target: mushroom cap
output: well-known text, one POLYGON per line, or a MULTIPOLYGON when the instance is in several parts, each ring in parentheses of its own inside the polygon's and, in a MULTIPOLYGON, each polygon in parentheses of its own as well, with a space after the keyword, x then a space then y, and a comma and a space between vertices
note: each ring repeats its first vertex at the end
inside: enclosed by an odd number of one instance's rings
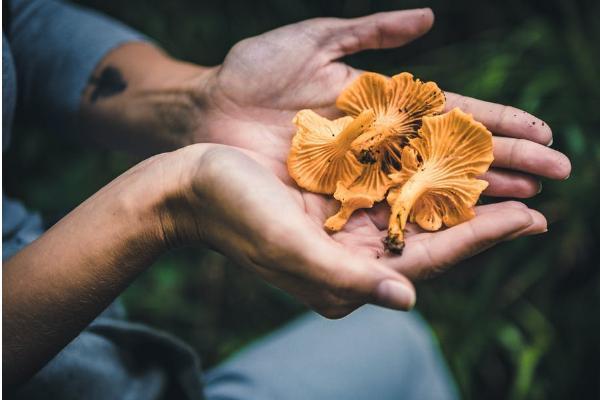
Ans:
POLYGON ((492 135, 482 124, 474 120, 472 116, 456 108, 444 115, 423 118, 423 125, 419 131, 420 137, 412 140, 402 153, 402 169, 398 172, 390 174, 390 178, 397 186, 390 190, 387 200, 392 207, 389 234, 398 235, 403 230, 408 217, 422 228, 431 231, 440 229, 442 224, 449 227, 470 219, 475 215, 473 209, 482 191, 488 186, 487 182, 476 178, 488 169, 493 159, 492 135))
POLYGON ((371 127, 353 141, 352 148, 359 162, 365 165, 359 176, 351 183, 344 181, 337 187, 334 197, 342 202, 339 212, 325 223, 329 230, 339 230, 347 221, 353 211, 359 208, 370 208, 376 202, 382 200, 392 183, 389 173, 400 168, 402 149, 411 137, 416 137, 421 121, 424 116, 437 114, 443 110, 445 102, 443 93, 434 82, 422 82, 409 73, 401 73, 390 78, 376 73, 367 72, 362 74, 341 93, 336 102, 337 107, 352 116, 356 116, 368 110, 373 110, 375 118, 371 127))
POLYGON ((330 194, 334 193, 338 180, 349 185, 361 174, 363 167, 349 149, 354 138, 364 131, 374 118, 373 111, 365 111, 356 118, 348 116, 333 120, 322 117, 311 110, 302 110, 296 114, 293 122, 298 128, 293 140, 287 163, 289 173, 299 186, 316 193, 330 194))
MULTIPOLYGON (((424 117, 422 126, 419 132, 419 138, 410 141, 410 145, 417 153, 412 152, 407 159, 402 158, 402 169, 405 173, 418 170, 421 163, 422 167, 435 165, 436 170, 445 171, 444 178, 457 177, 472 178, 487 171, 493 159, 493 148, 492 135, 483 124, 475 120, 471 114, 468 114, 455 107, 448 113, 432 117, 424 117)), ((438 184, 443 185, 445 181, 437 179, 438 184)))
POLYGON ((367 72, 362 74, 341 93, 336 102, 337 107, 348 114, 354 116, 367 109, 372 109, 376 116, 372 129, 355 140, 353 146, 355 153, 380 151, 384 153, 391 152, 400 153, 401 149, 406 142, 406 136, 415 135, 421 124, 421 119, 425 116, 434 115, 442 112, 445 104, 445 95, 434 82, 424 82, 414 78, 412 74, 404 72, 389 78, 376 73, 367 72))

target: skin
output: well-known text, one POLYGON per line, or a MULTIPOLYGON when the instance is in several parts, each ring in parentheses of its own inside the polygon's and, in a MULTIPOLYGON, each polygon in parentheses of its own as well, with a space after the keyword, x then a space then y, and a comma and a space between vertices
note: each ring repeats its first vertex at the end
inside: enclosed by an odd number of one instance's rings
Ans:
MULTIPOLYGON (((197 140, 217 142, 240 147, 258 153, 254 158, 266 165, 291 188, 296 187, 287 174, 285 163, 294 129, 290 122, 297 111, 307 107, 329 117, 340 116, 334 105, 337 94, 362 72, 339 61, 341 57, 364 50, 400 47, 427 32, 433 24, 433 15, 430 8, 384 13, 348 20, 326 18, 306 21, 278 29, 238 43, 228 54, 223 64, 209 73, 208 98, 197 140), (271 78, 275 73, 278 79, 273 82, 271 78)), ((396 257, 384 253, 381 241, 389 216, 389 209, 384 203, 374 210, 357 212, 343 231, 332 235, 333 239, 367 256, 377 259, 412 279, 430 276, 506 238, 546 231, 546 220, 541 214, 517 202, 512 201, 477 208, 478 218, 442 232, 424 233, 411 226, 404 256, 396 257), (521 211, 530 225, 522 230, 521 211)), ((566 180, 571 168, 568 157, 546 146, 552 142, 552 132, 547 124, 524 111, 447 92, 447 111, 459 107, 487 126, 494 134, 494 162, 491 170, 481 177, 491 183, 484 194, 490 196, 518 198, 532 197, 540 191, 539 177, 566 180)), ((301 191, 297 193, 311 220, 319 225, 338 208, 336 202, 314 194, 301 191)))
MULTIPOLYGON (((389 209, 383 203, 371 210, 357 212, 342 231, 330 236, 322 228, 322 222, 336 211, 336 201, 299 189, 289 178, 285 164, 294 129, 290 121, 299 109, 311 108, 331 117, 337 114, 334 105, 337 94, 361 72, 337 61, 342 56, 368 49, 399 47, 427 32, 434 20, 430 9, 383 13, 355 19, 315 19, 291 25, 245 40, 233 47, 220 67, 206 68, 175 60, 151 45, 138 43, 126 44, 108 54, 97 68, 83 96, 80 118, 81 130, 91 142, 107 147, 145 155, 177 149, 145 160, 107 185, 35 241, 6 262, 3 268, 4 379, 10 387, 29 378, 72 339, 162 253, 178 246, 209 245, 329 318, 341 318, 367 302, 404 310, 412 308, 416 297, 410 280, 431 276, 502 241, 546 231, 545 217, 519 202, 510 201, 478 207, 476 219, 439 232, 425 233, 409 225, 404 254, 399 257, 382 252, 389 209)), ((448 108, 459 106, 494 131, 494 168, 483 177, 490 182, 486 195, 522 198, 538 193, 538 177, 565 179, 571 171, 567 157, 545 146, 552 140, 549 126, 523 111, 447 93, 448 108)))

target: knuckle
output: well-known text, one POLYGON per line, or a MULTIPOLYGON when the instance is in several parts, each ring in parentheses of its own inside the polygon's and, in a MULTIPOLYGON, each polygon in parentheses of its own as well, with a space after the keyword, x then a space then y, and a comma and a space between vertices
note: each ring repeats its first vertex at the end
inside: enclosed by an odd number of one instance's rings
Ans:
POLYGON ((506 205, 511 208, 519 209, 523 209, 523 210, 527 208, 527 206, 523 203, 519 201, 514 200, 510 200, 506 202, 506 205))
POLYGON ((497 119, 495 128, 499 131, 507 131, 508 127, 514 120, 514 118, 509 118, 512 116, 517 115, 517 111, 514 107, 506 105, 502 105, 499 113, 497 119))
POLYGON ((504 117, 506 118, 509 116, 514 116, 519 114, 524 112, 512 106, 508 105, 504 105, 504 117))
POLYGON ((337 18, 329 17, 317 17, 305 21, 302 23, 306 26, 310 26, 314 28, 320 28, 326 30, 328 30, 330 26, 332 26, 338 20, 337 18))
POLYGON ((534 221, 532 215, 524 210, 519 210, 514 216, 516 224, 524 227, 533 224, 534 221))
POLYGON ((529 198, 534 196, 538 193, 540 189, 540 185, 538 181, 533 180, 529 179, 524 179, 523 181, 522 179, 520 186, 523 197, 529 198))
POLYGON ((317 17, 299 23, 299 27, 307 35, 314 39, 318 44, 323 40, 328 39, 330 35, 334 33, 334 25, 335 27, 339 19, 328 17, 317 17))
POLYGON ((254 45, 255 47, 255 42, 254 38, 246 38, 239 41, 234 45, 230 48, 229 54, 242 54, 253 48, 254 45))
POLYGON ((466 96, 460 95, 458 95, 457 102, 462 109, 466 112, 473 113, 472 106, 473 104, 470 98, 466 96))
POLYGON ((522 139, 514 139, 511 143, 508 155, 508 168, 513 169, 518 169, 524 166, 520 165, 524 160, 526 161, 528 157, 523 157, 524 150, 523 146, 525 141, 522 139))

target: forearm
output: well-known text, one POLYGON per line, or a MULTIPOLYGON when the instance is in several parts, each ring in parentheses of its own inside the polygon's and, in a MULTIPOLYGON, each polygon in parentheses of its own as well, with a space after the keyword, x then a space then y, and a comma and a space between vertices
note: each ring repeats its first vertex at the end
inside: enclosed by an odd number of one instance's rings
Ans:
POLYGON ((204 89, 206 78, 213 70, 173 59, 161 50, 147 43, 136 42, 123 45, 108 53, 97 67, 87 86, 83 96, 80 117, 80 125, 89 139, 111 149, 124 150, 131 153, 146 155, 178 148, 194 142, 194 133, 201 118, 200 113, 205 102, 204 89))
POLYGON ((166 195, 162 188, 169 187, 170 183, 163 185, 164 167, 160 166, 161 155, 137 166, 112 182, 78 207, 37 240, 6 262, 3 267, 3 365, 5 382, 10 386, 23 381, 40 368, 70 341, 120 294, 127 285, 165 249, 160 220, 161 205, 166 195), (157 170, 148 175, 147 169, 157 170))

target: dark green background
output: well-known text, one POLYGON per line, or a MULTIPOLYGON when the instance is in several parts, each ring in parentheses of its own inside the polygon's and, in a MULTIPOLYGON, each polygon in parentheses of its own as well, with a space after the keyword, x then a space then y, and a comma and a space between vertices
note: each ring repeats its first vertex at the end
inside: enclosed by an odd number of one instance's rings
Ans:
MULTIPOLYGON (((600 398, 600 275, 598 267, 600 225, 598 188, 600 169, 600 7, 598 1, 550 0, 538 3, 513 0, 497 1, 370 1, 366 0, 302 1, 267 0, 105 1, 80 1, 125 21, 150 36, 176 56, 207 65, 218 64, 235 41, 281 25, 316 16, 356 16, 383 10, 429 6, 436 12, 436 25, 429 35, 401 50, 364 53, 348 60, 355 66, 385 73, 409 71, 426 80, 434 80, 445 89, 523 108, 545 119, 554 130, 554 147, 570 155, 574 172, 566 182, 545 182, 542 194, 527 203, 543 210, 550 220, 548 234, 504 244, 461 265, 433 282, 419 283, 418 309, 428 318, 439 337, 444 352, 466 398, 491 399, 600 398)), ((191 343, 201 353, 205 366, 211 366, 245 344, 303 311, 303 307, 210 251, 186 250, 165 256, 124 294, 131 317, 173 332, 191 343)), ((19 127, 5 161, 4 187, 9 194, 25 199, 29 207, 40 210, 51 224, 135 161, 125 156, 99 151, 41 130, 19 127)))

